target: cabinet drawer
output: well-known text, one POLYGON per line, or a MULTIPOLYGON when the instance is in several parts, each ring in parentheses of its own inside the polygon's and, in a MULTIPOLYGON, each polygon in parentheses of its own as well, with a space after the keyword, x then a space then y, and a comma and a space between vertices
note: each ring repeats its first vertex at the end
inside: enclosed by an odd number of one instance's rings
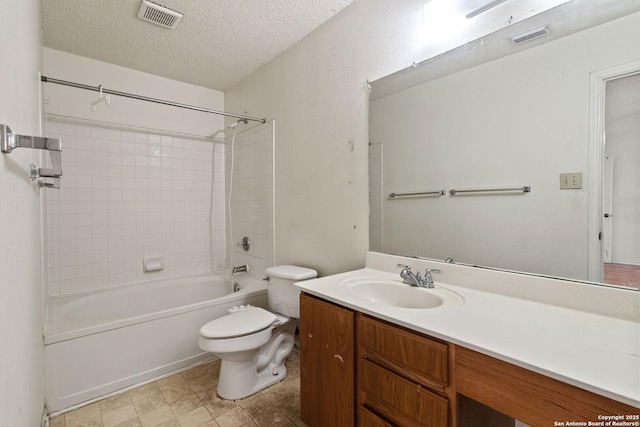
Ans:
POLYGON ((393 425, 385 421, 370 411, 360 405, 358 413, 358 427, 393 427, 393 425))
POLYGON ((361 360, 359 365, 360 391, 360 404, 396 424, 409 426, 448 427, 448 400, 429 391, 424 387, 403 378, 381 367, 366 360, 361 360))
POLYGON ((448 384, 448 366, 447 345, 424 336, 360 315, 358 319, 358 342, 365 351, 369 350, 399 367, 408 369, 444 385, 448 384))

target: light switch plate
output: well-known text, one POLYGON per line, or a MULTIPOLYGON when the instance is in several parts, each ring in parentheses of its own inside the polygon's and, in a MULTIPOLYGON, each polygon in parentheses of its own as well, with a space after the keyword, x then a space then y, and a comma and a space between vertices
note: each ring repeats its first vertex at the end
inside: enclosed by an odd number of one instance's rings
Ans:
POLYGON ((560 173, 560 189, 582 189, 582 172, 575 172, 573 173, 560 173))

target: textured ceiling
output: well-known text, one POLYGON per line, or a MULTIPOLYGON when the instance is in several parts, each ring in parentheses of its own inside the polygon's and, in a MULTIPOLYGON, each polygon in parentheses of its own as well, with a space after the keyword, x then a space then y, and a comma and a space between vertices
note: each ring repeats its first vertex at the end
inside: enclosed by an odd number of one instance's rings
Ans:
POLYGON ((222 91, 229 89, 350 4, 352 0, 161 0, 156 3, 184 14, 176 29, 170 30, 136 18, 142 0, 42 0, 42 21, 45 46, 54 49, 200 86, 222 91))

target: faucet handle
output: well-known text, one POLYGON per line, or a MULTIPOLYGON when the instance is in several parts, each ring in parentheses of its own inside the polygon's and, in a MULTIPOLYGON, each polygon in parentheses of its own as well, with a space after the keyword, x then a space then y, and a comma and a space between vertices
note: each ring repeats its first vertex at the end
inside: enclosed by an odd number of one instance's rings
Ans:
POLYGON ((432 288, 434 287, 434 282, 431 274, 434 273, 440 274, 442 270, 436 269, 431 269, 427 268, 424 276, 423 283, 425 287, 432 288))
POLYGON ((427 283, 429 284, 433 283, 433 279, 431 277, 432 272, 433 273, 440 274, 443 272, 439 269, 431 269, 427 268, 425 272, 424 278, 427 283))
POLYGON ((400 277, 402 278, 404 283, 409 284, 411 284, 410 279, 412 275, 411 268, 410 266, 402 264, 397 264, 396 267, 402 269, 400 273, 400 277))
POLYGON ((407 265, 401 264, 397 264, 396 266, 397 268, 401 268, 402 270, 400 274, 402 278, 404 278, 408 277, 411 273, 411 267, 407 265))

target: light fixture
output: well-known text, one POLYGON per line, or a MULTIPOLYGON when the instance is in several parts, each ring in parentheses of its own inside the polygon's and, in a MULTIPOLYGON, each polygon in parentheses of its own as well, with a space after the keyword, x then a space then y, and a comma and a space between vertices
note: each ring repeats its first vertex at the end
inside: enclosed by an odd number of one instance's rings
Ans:
POLYGON ((490 0, 484 4, 466 13, 465 16, 468 20, 469 19, 490 9, 507 0, 490 0))
POLYGON ((423 11, 424 15, 425 33, 431 41, 446 40, 451 34, 455 34, 458 31, 465 25, 464 15, 456 9, 454 2, 450 0, 431 0, 424 5, 423 11))
POLYGON ((532 40, 539 37, 547 35, 549 31, 547 30, 546 26, 540 26, 542 27, 537 27, 524 32, 518 34, 512 37, 512 41, 516 44, 524 43, 524 42, 532 40))

